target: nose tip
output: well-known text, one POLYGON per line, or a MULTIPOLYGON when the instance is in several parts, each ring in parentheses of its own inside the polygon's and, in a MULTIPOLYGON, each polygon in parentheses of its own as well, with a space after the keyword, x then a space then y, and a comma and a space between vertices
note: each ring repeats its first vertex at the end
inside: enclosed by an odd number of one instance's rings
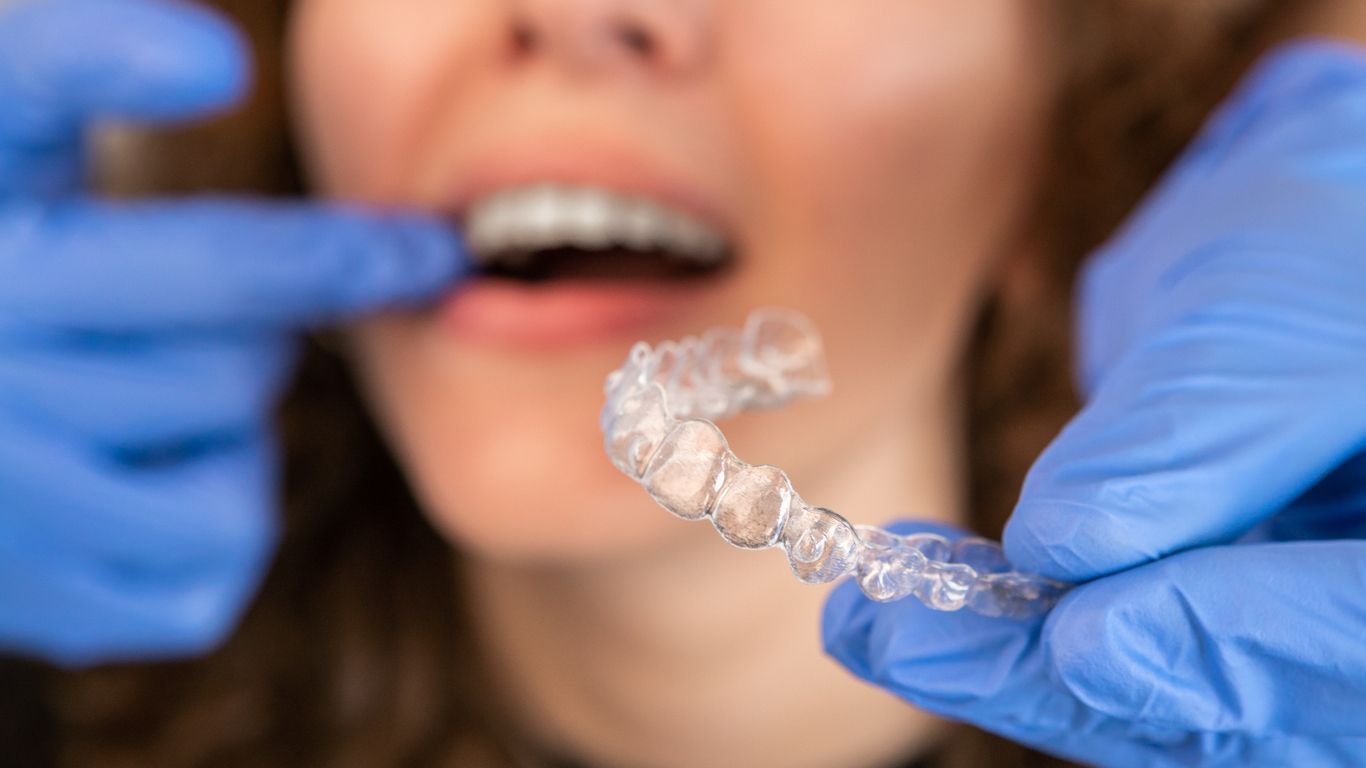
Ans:
POLYGON ((702 59, 705 45, 703 10, 698 0, 513 0, 510 30, 511 46, 516 56, 523 59, 542 58, 555 60, 576 74, 606 74, 614 72, 637 72, 645 74, 676 75, 694 68, 702 59))

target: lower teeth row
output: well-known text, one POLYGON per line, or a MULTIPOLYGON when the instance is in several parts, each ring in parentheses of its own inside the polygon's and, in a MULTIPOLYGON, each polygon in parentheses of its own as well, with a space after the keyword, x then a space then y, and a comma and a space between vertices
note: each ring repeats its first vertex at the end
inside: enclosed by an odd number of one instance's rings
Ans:
POLYGON ((795 313, 770 309, 753 312, 743 330, 716 329, 699 338, 634 347, 624 366, 607 377, 607 400, 601 420, 608 455, 620 470, 641 484, 661 506, 685 520, 709 519, 727 543, 746 549, 784 548, 794 575, 807 583, 827 583, 853 573, 865 595, 881 602, 914 596, 932 608, 949 611, 968 608, 987 616, 1027 617, 1047 610, 1065 590, 1067 585, 1011 569, 999 544, 979 537, 951 541, 933 534, 901 536, 877 528, 853 525, 834 511, 809 505, 795 492, 787 475, 779 467, 746 464, 733 454, 720 430, 710 420, 745 411, 779 407, 799 397, 826 395, 830 388, 819 336, 809 321, 795 313))

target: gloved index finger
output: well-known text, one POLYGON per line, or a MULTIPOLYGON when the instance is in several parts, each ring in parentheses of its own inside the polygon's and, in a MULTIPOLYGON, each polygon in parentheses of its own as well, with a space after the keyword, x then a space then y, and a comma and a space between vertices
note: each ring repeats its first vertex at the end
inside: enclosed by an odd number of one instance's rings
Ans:
POLYGON ((79 178, 78 153, 82 127, 92 118, 151 120, 184 119, 230 104, 242 96, 249 82, 249 58, 243 43, 231 25, 213 13, 188 3, 162 0, 23 0, 16 6, 0 9, 0 128, 0 194, 69 192, 79 178))
POLYGON ((1203 147, 1194 158, 1204 169, 1156 192, 1121 235, 1095 258, 1083 281, 1082 324, 1091 400, 1035 464, 1003 540, 1012 564, 1066 581, 1086 580, 1189 548, 1229 540, 1286 506, 1366 444, 1366 265, 1360 256, 1366 230, 1366 58, 1301 48, 1282 57, 1259 83, 1275 94, 1223 135, 1231 144, 1203 147))
POLYGON ((1349 259, 1306 259, 1293 252, 1255 251, 1230 243, 1207 255, 1202 265, 1162 299, 1178 318, 1154 333, 1113 366, 1089 403, 1035 463, 1003 539, 1012 564, 1064 581, 1083 581, 1193 547, 1229 541, 1286 506, 1366 445, 1366 301, 1366 272, 1349 259))
MULTIPOLYGON (((1347 177, 1362 166, 1361 153, 1366 151, 1366 50, 1348 44, 1314 40, 1293 43, 1276 50, 1256 66, 1114 240, 1087 261, 1079 311, 1086 318, 1104 317, 1106 321, 1082 323, 1078 330, 1077 355, 1081 389, 1090 392, 1144 330, 1159 284, 1171 274, 1174 259, 1187 255, 1202 236, 1260 228, 1292 210, 1304 235, 1315 229, 1331 232, 1354 219, 1366 221, 1366 212, 1339 212, 1341 205, 1330 205, 1322 212, 1278 188, 1296 189, 1296 164, 1316 175, 1332 174, 1335 167, 1347 177), (1279 170, 1285 172, 1279 180, 1267 178, 1279 170), (1223 200, 1214 199, 1218 189, 1224 190, 1223 200), (1276 211, 1265 217, 1268 202, 1276 211)), ((1350 232, 1341 241, 1353 242, 1350 232)))
POLYGON ((226 328, 263 329, 313 325, 395 304, 424 300, 447 290, 472 267, 453 229, 435 217, 316 204, 224 199, 201 199, 174 203, 108 203, 75 201, 51 207, 30 206, 0 212, 0 322, 29 328, 118 333, 212 330, 226 328))

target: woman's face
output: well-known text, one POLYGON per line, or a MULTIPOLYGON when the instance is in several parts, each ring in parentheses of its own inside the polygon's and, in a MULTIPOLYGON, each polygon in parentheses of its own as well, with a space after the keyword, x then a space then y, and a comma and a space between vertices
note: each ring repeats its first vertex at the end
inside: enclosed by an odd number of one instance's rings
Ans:
POLYGON ((480 230, 485 254, 503 260, 520 237, 557 247, 530 282, 526 266, 506 266, 512 277, 478 278, 430 309, 375 318, 357 330, 355 356, 375 408, 430 517, 455 541, 484 557, 531 560, 579 560, 658 545, 695 528, 674 522, 605 460, 597 425, 604 375, 622 362, 632 341, 683 337, 719 324, 738 324, 756 306, 793 307, 815 320, 829 348, 835 396, 774 415, 741 417, 725 426, 732 448, 746 461, 784 466, 800 488, 889 430, 907 429, 915 408, 950 388, 956 351, 1000 258, 1021 248, 1048 102, 1043 26, 1037 5, 1013 0, 521 0, 302 0, 293 23, 292 66, 308 160, 322 192, 338 198, 429 209, 480 230), (643 202, 702 226, 703 239, 723 238, 726 263, 685 277, 669 260, 709 257, 707 249, 667 238, 659 218, 640 232, 662 248, 584 254, 590 238, 625 239, 623 216, 643 202), (551 187, 537 202, 557 224, 545 227, 518 190, 551 187), (581 207, 609 219, 602 230, 576 228, 581 207), (503 200, 503 226, 487 222, 491 201, 503 200))

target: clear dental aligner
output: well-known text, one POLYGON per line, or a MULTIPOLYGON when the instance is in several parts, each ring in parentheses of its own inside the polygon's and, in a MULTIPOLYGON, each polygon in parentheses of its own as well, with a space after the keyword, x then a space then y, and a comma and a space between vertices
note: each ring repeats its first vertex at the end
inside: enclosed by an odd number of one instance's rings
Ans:
POLYGON ((998 543, 977 537, 952 542, 935 534, 898 535, 870 526, 854 526, 836 512, 807 504, 794 490, 788 476, 778 467, 747 464, 736 457, 712 420, 751 410, 777 408, 797 398, 828 395, 830 388, 820 336, 805 317, 787 310, 765 309, 754 312, 742 330, 718 328, 697 337, 651 346, 640 342, 633 347, 624 366, 607 376, 607 399, 600 420, 608 455, 619 469, 642 485, 661 506, 684 520, 709 519, 724 539, 736 547, 756 550, 782 546, 795 576, 807 583, 828 583, 851 573, 869 598, 885 602, 914 596, 932 608, 948 611, 968 608, 987 616, 1027 617, 1048 610, 1066 588, 1064 584, 1012 570, 998 543))

